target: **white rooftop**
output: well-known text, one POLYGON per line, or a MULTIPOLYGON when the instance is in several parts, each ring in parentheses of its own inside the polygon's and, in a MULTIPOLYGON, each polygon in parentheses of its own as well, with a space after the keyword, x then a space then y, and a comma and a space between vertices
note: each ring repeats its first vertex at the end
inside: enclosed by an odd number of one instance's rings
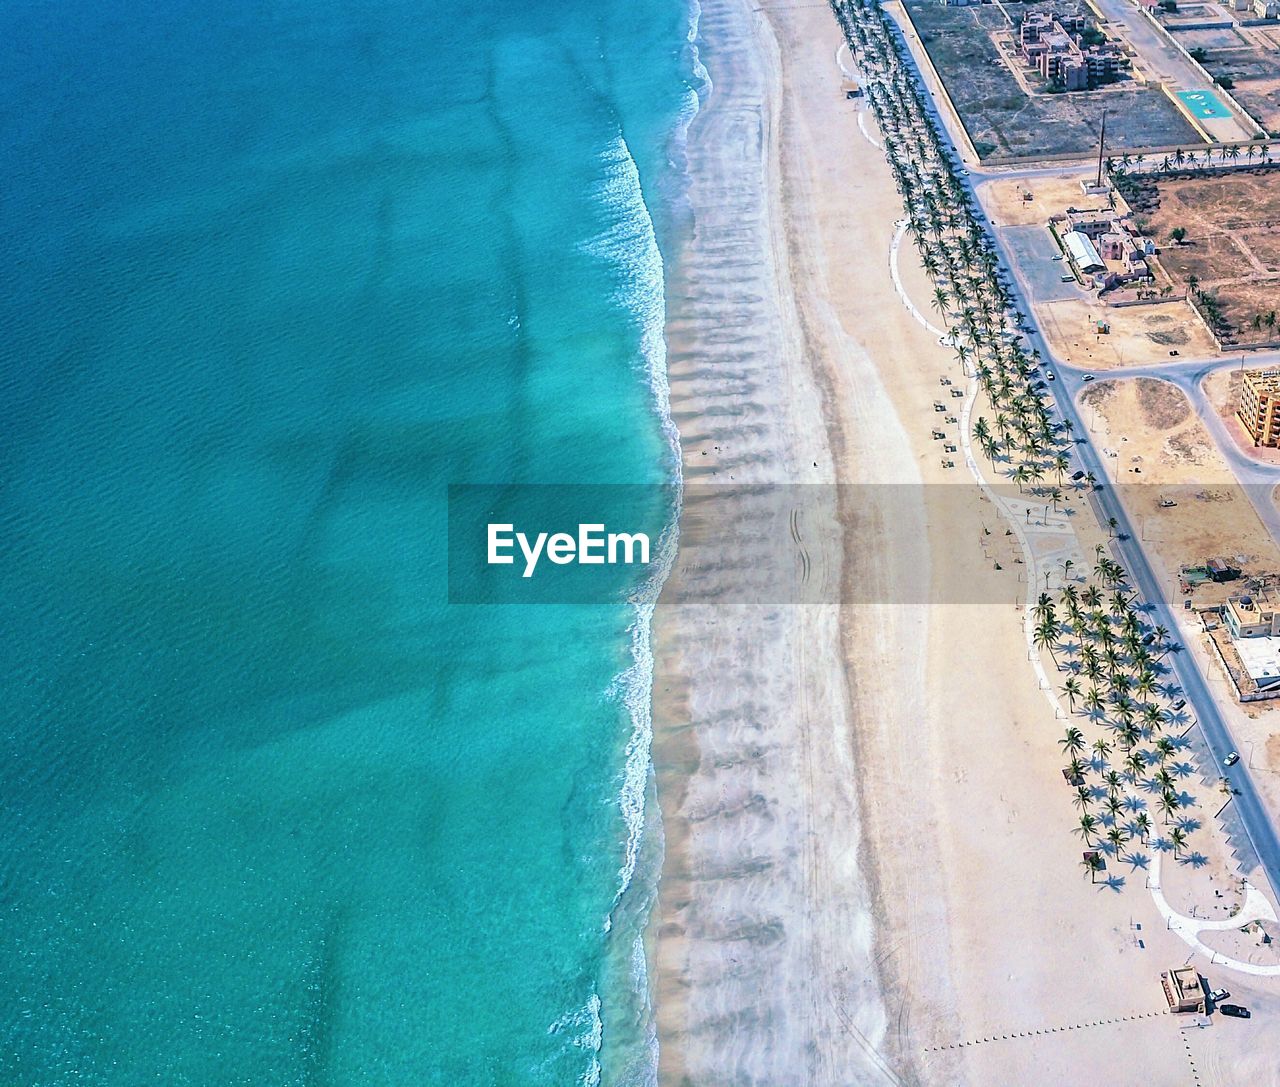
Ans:
POLYGON ((1078 231, 1068 231, 1063 235, 1063 239, 1071 256, 1082 272, 1088 272, 1104 269, 1105 265, 1092 242, 1087 236, 1078 231))
POLYGON ((1235 639, 1234 644, 1246 671, 1260 688, 1266 688, 1280 683, 1280 636, 1260 636, 1235 639))

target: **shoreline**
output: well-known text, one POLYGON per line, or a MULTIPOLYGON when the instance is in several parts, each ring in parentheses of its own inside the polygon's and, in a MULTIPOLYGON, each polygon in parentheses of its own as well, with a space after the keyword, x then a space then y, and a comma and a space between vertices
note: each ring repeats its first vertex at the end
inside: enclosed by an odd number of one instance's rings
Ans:
POLYGON ((659 1048, 659 1081, 665 1085, 717 1083, 966 1085, 1036 1082, 1182 1082, 1191 1067, 1229 1059, 1213 1031, 1189 1038, 1165 1012, 1158 973, 1186 959, 1187 945, 1166 930, 1136 869, 1122 895, 1081 880, 1072 796, 1060 786, 1062 725, 1038 684, 1025 634, 1026 569, 1001 514, 964 471, 949 471, 932 436, 941 386, 966 387, 957 359, 918 318, 934 287, 910 244, 891 256, 903 206, 860 104, 844 99, 835 60, 842 37, 827 6, 748 9, 741 0, 707 0, 702 33, 715 93, 689 134, 694 241, 667 283, 672 411, 681 432, 686 482, 866 484, 824 523, 792 523, 798 563, 839 588, 838 603, 793 607, 774 599, 736 542, 770 526, 746 520, 687 534, 655 616, 654 767, 668 847, 648 937, 659 1048))
MULTIPOLYGON (((665 847, 658 902, 648 929, 661 1082, 843 1083, 855 1068, 881 1082, 896 1081, 881 1054, 886 1022, 873 943, 875 881, 860 823, 853 707, 841 604, 780 608, 752 603, 741 589, 747 550, 731 557, 722 583, 687 585, 681 570, 697 564, 698 542, 681 533, 680 552, 655 614, 654 761, 665 847)), ((694 231, 668 281, 668 376, 673 416, 680 430, 686 483, 826 483, 858 477, 847 466, 868 452, 846 438, 830 409, 840 396, 833 345, 843 334, 812 307, 820 297, 810 281, 823 261, 792 222, 801 204, 787 196, 799 163, 787 160, 782 133, 795 102, 786 90, 785 53, 774 26, 737 0, 703 0, 699 38, 714 89, 690 127, 687 146, 694 231), (806 298, 797 298, 797 262, 802 263, 806 298)), ((813 525, 815 562, 832 580, 851 577, 845 552, 858 537, 835 525, 813 525)), ((826 8, 816 11, 834 48, 840 36, 826 8)), ((885 169, 880 197, 898 200, 885 169)))

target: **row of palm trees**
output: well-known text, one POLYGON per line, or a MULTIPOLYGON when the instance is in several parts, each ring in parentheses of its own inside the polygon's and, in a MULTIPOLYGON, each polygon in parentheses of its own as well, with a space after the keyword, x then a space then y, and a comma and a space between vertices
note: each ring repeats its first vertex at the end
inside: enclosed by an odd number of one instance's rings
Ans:
MULTIPOLYGON (((931 304, 941 317, 962 369, 976 377, 994 416, 977 418, 972 434, 986 457, 1021 489, 1053 477, 1060 489, 1069 464, 1070 423, 1052 419, 1043 381, 1038 380, 1040 353, 1022 341, 1025 318, 1013 305, 1009 282, 955 162, 928 112, 923 95, 887 14, 869 0, 830 0, 864 76, 866 95, 883 134, 886 156, 907 213, 909 228, 923 268, 935 286, 931 304)), ((1062 494, 1049 496, 1056 508, 1062 494)))
MULTIPOLYGON (((888 17, 874 0, 829 0, 864 78, 864 91, 881 129, 885 151, 922 265, 934 285, 932 301, 963 369, 977 379, 992 416, 975 419, 972 436, 990 463, 1021 488, 1052 482, 1047 499, 1056 508, 1070 463, 1071 423, 1052 419, 1046 387, 1038 377, 1040 353, 1024 345, 1025 316, 1014 308, 1009 283, 957 165, 932 119, 902 43, 888 17)), ((1072 562, 1064 563, 1064 583, 1056 598, 1043 593, 1034 608, 1034 638, 1068 673, 1063 690, 1074 714, 1100 733, 1086 761, 1083 730, 1074 724, 1063 739, 1081 821, 1077 831, 1090 846, 1099 838, 1117 853, 1136 835, 1146 842, 1152 823, 1140 791, 1158 794, 1157 804, 1168 822, 1184 803, 1177 782, 1186 769, 1172 759, 1178 743, 1161 733, 1169 718, 1157 699, 1163 693, 1161 659, 1169 648, 1167 630, 1143 628, 1122 568, 1098 547, 1092 580, 1082 588, 1070 576, 1072 562), (1099 774, 1097 786, 1087 784, 1092 773, 1099 774)), ((1166 832, 1176 852, 1186 844, 1189 823, 1181 823, 1166 832)), ((1094 485, 1091 474, 1075 482, 1077 488, 1094 485)), ((1097 855, 1088 865, 1096 872, 1097 855)))
MULTIPOLYGON (((1169 154, 1165 154, 1154 167, 1156 173, 1168 173, 1183 168, 1210 167, 1216 154, 1219 165, 1237 164, 1243 154, 1247 164, 1251 164, 1256 156, 1260 165, 1272 163, 1271 150, 1267 143, 1255 143, 1241 147, 1237 145, 1226 145, 1218 148, 1208 147, 1186 151, 1180 148, 1169 154)), ((1141 173, 1146 167, 1148 157, 1144 154, 1131 155, 1127 152, 1118 156, 1106 157, 1105 164, 1108 173, 1126 172, 1131 169, 1141 173)))

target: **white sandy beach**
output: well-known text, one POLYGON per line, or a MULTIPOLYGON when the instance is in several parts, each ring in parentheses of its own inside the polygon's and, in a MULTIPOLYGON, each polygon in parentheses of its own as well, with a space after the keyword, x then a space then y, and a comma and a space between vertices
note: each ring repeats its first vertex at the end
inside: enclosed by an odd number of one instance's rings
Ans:
MULTIPOLYGON (((1081 880, 1070 795, 1058 776, 1060 726, 1035 682, 1015 602, 1026 595, 1017 566, 996 572, 983 553, 984 527, 1003 532, 967 477, 944 470, 929 432, 940 374, 959 375, 952 358, 903 306, 888 275, 888 252, 901 207, 881 152, 862 136, 855 105, 839 93, 837 26, 825 5, 751 7, 742 0, 704 0, 700 36, 715 89, 689 134, 696 235, 669 286, 672 406, 682 437, 687 482, 905 484, 845 490, 837 526, 800 523, 793 532, 798 564, 842 587, 825 606, 788 607, 752 581, 747 533, 687 539, 656 616, 655 759, 668 849, 651 943, 662 1084, 1014 1084, 1235 1082, 1280 1083, 1275 1070, 1243 1064, 1238 1045, 1259 1022, 1185 1032, 1163 1009, 1158 973, 1189 957, 1139 886, 1117 894, 1081 880), (721 560, 717 581, 696 563, 712 542, 721 560)), ((906 288, 922 306, 930 293, 911 251, 902 249, 906 288)), ((1280 1000, 1276 987, 1231 980, 1255 1007, 1280 1000)))

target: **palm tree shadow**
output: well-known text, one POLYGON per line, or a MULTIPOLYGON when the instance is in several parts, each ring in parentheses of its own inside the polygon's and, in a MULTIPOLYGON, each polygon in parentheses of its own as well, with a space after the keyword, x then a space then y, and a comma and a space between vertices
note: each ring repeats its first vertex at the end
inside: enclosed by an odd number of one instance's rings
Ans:
POLYGON ((1111 875, 1097 886, 1108 888, 1114 892, 1118 893, 1124 888, 1126 881, 1126 877, 1119 875, 1111 875))
POLYGON ((1146 870, 1150 863, 1150 857, 1144 853, 1131 852, 1123 858, 1135 870, 1139 869, 1146 870))
POLYGON ((1179 859, 1179 863, 1185 865, 1189 865, 1194 868, 1199 868, 1208 864, 1208 858, 1197 851, 1179 859))

